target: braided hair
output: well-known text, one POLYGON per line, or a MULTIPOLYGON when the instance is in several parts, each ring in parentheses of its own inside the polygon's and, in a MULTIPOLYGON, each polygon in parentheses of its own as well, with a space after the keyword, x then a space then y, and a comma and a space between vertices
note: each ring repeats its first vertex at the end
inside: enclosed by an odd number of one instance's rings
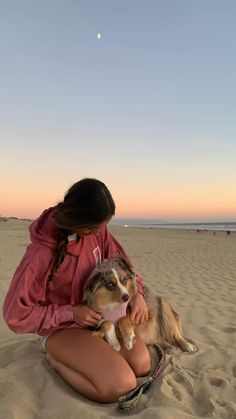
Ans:
MULTIPOLYGON (((67 252, 68 235, 73 233, 76 229, 93 226, 107 219, 115 214, 115 204, 110 192, 104 183, 96 179, 90 178, 85 178, 73 184, 64 196, 64 200, 57 205, 55 216, 55 222, 58 228, 58 238, 55 253, 55 255, 50 274, 48 278, 48 285, 52 280, 55 273, 60 265, 63 261, 67 252)), ((80 238, 77 234, 77 242, 80 238)))
POLYGON ((53 263, 50 274, 48 278, 48 282, 51 282, 55 273, 60 265, 63 261, 66 254, 66 252, 68 240, 67 235, 68 237, 68 232, 65 230, 60 229, 58 234, 58 238, 56 247, 54 260, 53 263))

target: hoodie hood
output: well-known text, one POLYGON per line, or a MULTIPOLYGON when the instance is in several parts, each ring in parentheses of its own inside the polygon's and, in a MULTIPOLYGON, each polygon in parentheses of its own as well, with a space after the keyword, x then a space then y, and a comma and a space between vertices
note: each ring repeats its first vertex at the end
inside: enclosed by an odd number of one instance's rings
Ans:
POLYGON ((43 212, 29 227, 30 236, 32 243, 39 243, 44 245, 52 249, 56 248, 57 240, 58 230, 55 224, 54 217, 56 211, 56 207, 50 207, 43 212))

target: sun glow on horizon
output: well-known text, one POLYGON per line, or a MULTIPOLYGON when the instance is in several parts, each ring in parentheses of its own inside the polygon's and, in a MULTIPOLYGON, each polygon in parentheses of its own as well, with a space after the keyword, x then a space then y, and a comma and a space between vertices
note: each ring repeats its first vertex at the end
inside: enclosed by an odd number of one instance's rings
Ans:
MULTIPOLYGON (((139 218, 162 219, 166 220, 173 219, 218 219, 236 219, 236 201, 232 199, 224 202, 210 199, 206 202, 201 200, 196 195, 195 199, 187 199, 176 202, 174 200, 155 202, 148 202, 142 203, 141 198, 138 202, 130 197, 128 201, 121 196, 116 205, 116 213, 115 217, 120 218, 139 218)), ((54 200, 45 196, 43 200, 36 199, 32 200, 32 195, 25 197, 20 193, 17 197, 14 193, 14 196, 8 196, 7 201, 2 201, 1 204, 0 215, 3 216, 35 219, 42 213, 44 209, 54 206, 61 200, 57 198, 54 200)))

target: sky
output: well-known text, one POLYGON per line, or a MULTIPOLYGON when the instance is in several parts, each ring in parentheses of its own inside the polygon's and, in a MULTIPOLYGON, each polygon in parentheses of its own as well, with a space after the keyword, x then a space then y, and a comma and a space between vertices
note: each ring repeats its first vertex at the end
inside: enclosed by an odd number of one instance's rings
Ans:
POLYGON ((173 221, 236 220, 236 24, 236 2, 228 0, 141 0, 14 0, 0 1, 0 197, 0 215, 35 218, 45 209, 58 203, 72 184, 83 177, 94 177, 103 181, 109 188, 116 203, 118 217, 149 217, 173 221), (101 40, 96 36, 101 32, 101 40))

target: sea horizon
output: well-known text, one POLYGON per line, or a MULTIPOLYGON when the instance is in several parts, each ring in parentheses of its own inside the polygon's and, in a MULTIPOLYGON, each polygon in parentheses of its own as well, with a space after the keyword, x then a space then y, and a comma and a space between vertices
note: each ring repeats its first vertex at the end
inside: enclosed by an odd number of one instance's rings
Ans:
POLYGON ((117 217, 112 220, 110 224, 116 226, 132 227, 153 228, 164 228, 187 229, 194 229, 206 231, 206 230, 231 231, 236 231, 236 221, 227 221, 229 220, 221 221, 181 221, 163 220, 152 218, 133 218, 129 217, 125 218, 126 217, 117 217))

